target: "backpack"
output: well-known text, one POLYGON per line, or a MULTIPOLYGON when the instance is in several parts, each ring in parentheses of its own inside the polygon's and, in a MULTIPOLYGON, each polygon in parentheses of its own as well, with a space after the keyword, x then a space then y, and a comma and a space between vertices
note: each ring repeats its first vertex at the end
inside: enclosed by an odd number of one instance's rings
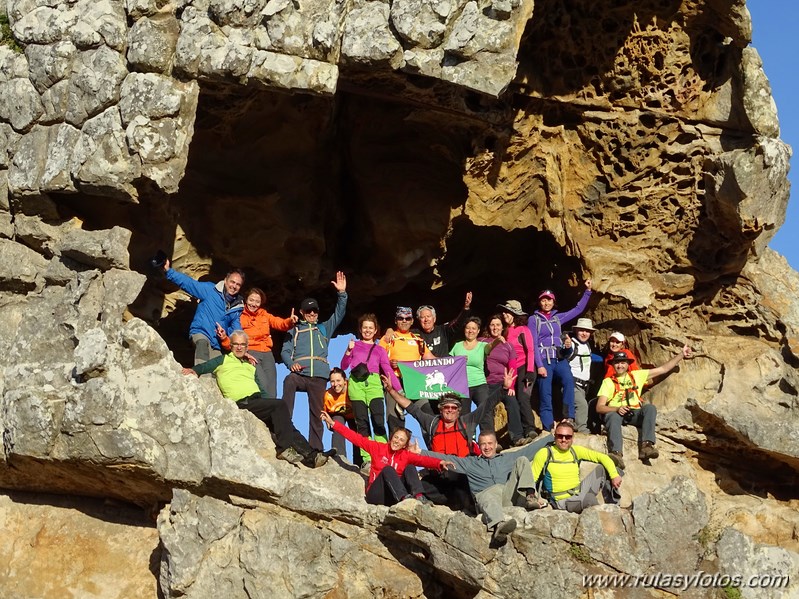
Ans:
MULTIPOLYGON (((627 374, 632 382, 632 387, 625 389, 625 394, 624 401, 626 401, 628 407, 631 407, 629 394, 630 392, 634 393, 637 398, 639 408, 642 404, 641 397, 635 378, 629 373, 627 374)), ((613 398, 622 391, 621 385, 616 375, 610 377, 614 384, 614 389, 613 398)))
MULTIPOLYGON (((551 334, 552 345, 549 347, 545 347, 539 341, 539 348, 544 351, 544 353, 548 360, 550 359, 550 350, 555 350, 558 348, 555 344, 556 337, 554 333, 554 327, 551 323, 557 323, 559 331, 558 340, 562 332, 562 324, 560 321, 560 315, 556 314, 548 319, 540 317, 538 314, 534 314, 536 325, 536 336, 539 340, 541 336, 541 329, 544 324, 547 324, 551 334)), ((552 359, 557 359, 557 354, 551 357, 551 358, 552 359)))
MULTIPOLYGON (((547 458, 536 482, 536 492, 542 497, 551 501, 555 501, 550 493, 542 488, 544 478, 550 463, 575 463, 578 468, 582 460, 579 459, 573 447, 569 448, 571 454, 573 459, 570 461, 556 460, 553 455, 552 448, 554 443, 551 442, 546 445, 547 453, 547 458)), ((580 488, 580 483, 576 487, 562 492, 571 495, 576 495, 580 488)))
MULTIPOLYGON (((474 456, 479 456, 481 453, 479 446, 475 441, 468 438, 467 432, 465 426, 462 424, 460 416, 455 422, 455 427, 456 431, 461 433, 469 448, 469 455, 474 456)), ((437 426, 441 420, 441 416, 436 416, 431 423, 430 428, 428 431, 428 446, 432 448, 432 442, 437 426)))

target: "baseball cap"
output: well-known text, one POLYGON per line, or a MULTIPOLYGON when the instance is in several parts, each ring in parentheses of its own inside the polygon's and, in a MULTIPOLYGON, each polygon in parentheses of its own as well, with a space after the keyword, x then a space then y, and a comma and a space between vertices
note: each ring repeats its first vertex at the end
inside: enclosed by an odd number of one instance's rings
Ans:
POLYGON ((615 339, 621 342, 625 342, 626 340, 625 336, 622 333, 618 332, 614 332, 610 335, 610 339, 615 339))
POLYGON ((301 302, 300 309, 304 311, 313 310, 319 311, 319 306, 317 300, 313 298, 306 298, 301 302))

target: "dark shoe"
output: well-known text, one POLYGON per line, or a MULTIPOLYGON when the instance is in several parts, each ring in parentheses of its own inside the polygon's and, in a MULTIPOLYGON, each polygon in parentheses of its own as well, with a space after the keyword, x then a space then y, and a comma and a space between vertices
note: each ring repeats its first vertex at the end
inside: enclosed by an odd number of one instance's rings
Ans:
POLYGON ((528 437, 520 437, 522 438, 516 440, 512 442, 512 446, 515 447, 521 447, 527 445, 532 442, 532 439, 528 437))
POLYGON ((331 457, 335 457, 337 454, 337 449, 333 448, 330 449, 321 453, 324 453, 322 454, 330 458, 331 457))
POLYGON ((321 452, 313 451, 305 458, 302 461, 303 464, 310 468, 318 468, 324 465, 328 460, 328 456, 321 452))
POLYGON ((613 462, 617 469, 625 469, 625 464, 623 460, 623 454, 620 452, 608 452, 608 456, 613 462))
POLYGON ((531 511, 543 508, 546 504, 544 500, 538 497, 538 495, 534 492, 529 492, 526 497, 526 504, 525 506, 528 511, 531 511))
POLYGON ((659 452, 654 446, 652 442, 644 441, 641 446, 639 453, 639 460, 655 459, 659 457, 659 452))
POLYGON ((418 502, 424 505, 430 505, 430 506, 434 505, 434 502, 432 501, 427 497, 424 494, 420 494, 415 497, 418 502))
POLYGON ((516 529, 517 523, 515 519, 509 519, 498 524, 494 529, 492 534, 491 545, 498 546, 504 545, 507 540, 508 535, 516 529))
POLYGON ((302 455, 296 451, 293 447, 288 447, 276 456, 278 459, 286 461, 292 464, 297 464, 303 461, 302 455))

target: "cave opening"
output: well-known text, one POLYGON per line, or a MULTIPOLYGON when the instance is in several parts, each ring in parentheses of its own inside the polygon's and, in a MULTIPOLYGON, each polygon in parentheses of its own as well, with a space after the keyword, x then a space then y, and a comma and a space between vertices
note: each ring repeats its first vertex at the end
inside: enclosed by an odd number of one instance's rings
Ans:
MULTIPOLYGON (((344 91, 330 98, 206 84, 201 93, 185 175, 178 193, 170 197, 150 184, 139 185, 139 203, 98 202, 82 194, 62 197, 59 202, 85 217, 85 228, 126 227, 133 232, 130 246, 131 268, 149 274, 149 258, 162 248, 180 271, 201 280, 219 281, 232 266, 247 272, 245 287, 258 286, 267 291, 269 311, 284 316, 306 296, 317 297, 323 314, 332 312, 336 296, 329 283, 338 269, 348 275, 349 306, 339 333, 352 332, 359 314, 372 310, 387 325, 397 305, 436 304, 443 320, 456 316, 466 291, 473 290, 475 313, 488 317, 499 303, 514 298, 531 310, 538 289, 553 288, 563 306, 574 305, 582 291, 580 259, 568 255, 551 234, 529 226, 513 230, 473 224, 464 209, 469 191, 464 181, 468 158, 485 149, 497 136, 497 125, 399 101, 344 91)), ((151 276, 130 311, 156 326, 181 363, 191 362, 191 345, 186 336, 195 303, 176 299, 175 287, 159 276, 151 276)))

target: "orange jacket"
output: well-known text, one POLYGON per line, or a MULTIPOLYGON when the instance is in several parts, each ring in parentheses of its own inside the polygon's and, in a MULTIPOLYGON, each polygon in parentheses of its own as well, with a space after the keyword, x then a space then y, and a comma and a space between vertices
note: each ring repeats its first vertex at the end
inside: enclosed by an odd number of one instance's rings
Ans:
MULTIPOLYGON (((249 336, 249 350, 264 352, 268 352, 272 350, 273 344, 271 333, 271 329, 283 332, 288 331, 293 325, 291 317, 280 318, 268 313, 265 309, 259 308, 254 314, 245 307, 240 315, 240 327, 249 336)), ((230 345, 229 336, 220 342, 224 350, 230 350, 230 345)))

